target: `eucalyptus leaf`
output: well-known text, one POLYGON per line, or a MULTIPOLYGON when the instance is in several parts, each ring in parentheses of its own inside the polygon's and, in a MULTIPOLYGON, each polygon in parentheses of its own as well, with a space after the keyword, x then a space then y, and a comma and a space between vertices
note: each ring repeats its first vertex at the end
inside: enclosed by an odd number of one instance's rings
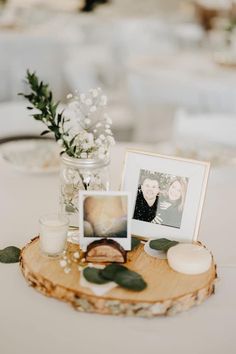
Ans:
POLYGON ((134 237, 132 237, 131 240, 131 250, 135 249, 140 243, 141 241, 138 239, 134 237))
POLYGON ((47 134, 51 132, 48 130, 43 131, 40 135, 42 136, 47 134))
POLYGON ((126 271, 118 272, 115 277, 114 281, 119 285, 124 288, 135 291, 139 291, 144 290, 147 286, 147 284, 143 279, 141 275, 133 271, 127 270, 126 271))
POLYGON ((65 210, 67 211, 65 212, 72 213, 76 211, 74 207, 70 205, 66 205, 65 210))
POLYGON ((9 246, 0 251, 0 262, 5 263, 15 263, 19 262, 20 255, 21 251, 20 249, 14 246, 9 246))
POLYGON ((110 281, 106 279, 101 276, 101 272, 100 274, 101 269, 89 267, 88 267, 83 270, 83 274, 86 280, 92 283, 99 284, 104 284, 109 282, 110 281))
POLYGON ((115 277, 116 276, 118 272, 123 272, 129 270, 126 267, 119 264, 114 263, 107 266, 103 269, 100 272, 101 276, 108 280, 113 281, 114 281, 115 277))
POLYGON ((161 239, 152 240, 149 245, 151 249, 160 250, 166 252, 167 252, 169 248, 174 246, 178 244, 180 242, 170 240, 165 238, 159 238, 161 239))

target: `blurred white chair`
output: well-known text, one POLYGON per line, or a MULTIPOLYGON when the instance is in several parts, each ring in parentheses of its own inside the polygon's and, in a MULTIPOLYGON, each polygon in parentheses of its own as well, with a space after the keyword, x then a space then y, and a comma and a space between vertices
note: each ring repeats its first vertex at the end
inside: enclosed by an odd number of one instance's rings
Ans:
POLYGON ((160 82, 156 80, 155 76, 152 75, 152 72, 146 74, 146 68, 144 73, 139 70, 131 70, 128 74, 128 87, 135 120, 134 141, 138 142, 155 143, 162 141, 168 140, 171 138, 172 130, 172 120, 176 107, 164 101, 160 102, 159 97, 162 93, 163 88, 160 82))
POLYGON ((173 53, 177 49, 177 45, 171 32, 170 26, 168 26, 166 22, 155 17, 150 17, 146 18, 142 18, 124 19, 116 22, 114 26, 114 44, 117 48, 117 54, 124 61, 129 60, 129 58, 139 55, 152 55, 160 53, 173 53))
POLYGON ((52 37, 12 33, 2 32, 0 35, 0 71, 1 75, 0 88, 0 101, 7 100, 16 100, 18 93, 25 89, 24 78, 25 78, 26 70, 36 71, 40 78, 41 79, 49 83, 56 99, 61 99, 65 95, 63 72, 63 67, 66 56, 66 46, 63 41, 61 41, 52 37))
POLYGON ((28 135, 32 134, 35 135, 39 135, 45 129, 45 125, 38 121, 34 120, 34 118, 30 116, 31 112, 26 109, 27 104, 25 100, 25 102, 16 102, 13 101, 9 102, 0 103, 0 138, 12 136, 23 135, 28 135))
POLYGON ((203 28, 198 24, 189 22, 184 22, 186 23, 181 23, 175 24, 172 28, 174 37, 175 37, 180 47, 180 48, 187 49, 195 49, 200 47, 198 46, 201 46, 204 39, 204 35, 205 35, 203 28))
POLYGON ((184 141, 187 147, 188 143, 192 144, 199 143, 197 144, 205 143, 220 144, 231 147, 236 147, 236 116, 234 115, 208 113, 204 114, 189 114, 183 110, 178 110, 176 114, 174 119, 173 138, 177 141, 184 141))
POLYGON ((71 91, 78 89, 82 92, 85 92, 94 87, 100 86, 104 89, 111 88, 114 84, 115 79, 114 74, 115 76, 114 64, 112 60, 112 54, 110 48, 108 47, 97 44, 98 45, 83 45, 70 53, 70 57, 67 61, 64 69, 66 81, 68 86, 71 91))
POLYGON ((113 104, 109 105, 108 110, 108 112, 113 122, 112 126, 112 130, 117 141, 124 141, 129 142, 133 141, 133 137, 135 124, 135 118, 130 110, 126 105, 124 105, 117 103, 118 104, 113 104))

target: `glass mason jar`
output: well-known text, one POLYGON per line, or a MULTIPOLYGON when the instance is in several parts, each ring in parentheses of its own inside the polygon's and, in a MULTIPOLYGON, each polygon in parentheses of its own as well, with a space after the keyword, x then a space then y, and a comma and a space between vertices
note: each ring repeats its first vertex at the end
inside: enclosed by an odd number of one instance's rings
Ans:
POLYGON ((60 211, 69 217, 70 230, 78 234, 79 220, 79 209, 78 211, 79 193, 80 190, 88 190, 105 191, 109 189, 109 175, 108 166, 110 161, 108 157, 106 160, 94 159, 81 159, 70 157, 66 154, 61 155, 60 180, 60 211))

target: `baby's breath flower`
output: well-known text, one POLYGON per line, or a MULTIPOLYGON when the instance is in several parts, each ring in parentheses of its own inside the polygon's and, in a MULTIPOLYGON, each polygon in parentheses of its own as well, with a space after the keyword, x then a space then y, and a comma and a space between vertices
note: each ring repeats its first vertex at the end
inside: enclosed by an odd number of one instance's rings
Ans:
POLYGON ((87 151, 88 150, 92 147, 92 144, 91 143, 83 142, 82 145, 83 150, 87 151))
POLYGON ((95 142, 97 145, 101 145, 102 144, 102 140, 99 138, 98 137, 95 141, 95 142))
POLYGON ((107 136, 107 140, 110 145, 114 145, 115 144, 115 140, 113 136, 107 136))
POLYGON ((88 156, 86 152, 82 152, 84 153, 80 153, 82 154, 80 155, 82 159, 88 158, 86 157, 88 156))
POLYGON ((64 271, 66 274, 70 273, 71 269, 72 268, 66 267, 65 266, 64 271))
POLYGON ((99 146, 98 153, 100 154, 104 154, 105 152, 105 148, 101 146, 100 148, 99 146))
POLYGON ((87 140, 91 143, 94 141, 94 137, 92 133, 88 133, 87 136, 87 140))
POLYGON ((83 92, 81 95, 80 93, 80 98, 81 102, 85 102, 86 98, 86 96, 83 92))
POLYGON ((92 105, 92 100, 89 98, 88 98, 85 100, 85 104, 89 106, 92 105))
POLYGON ((61 146, 63 145, 63 141, 64 140, 60 139, 58 140, 57 141, 58 145, 61 146))
POLYGON ((98 95, 98 90, 96 89, 92 89, 91 92, 92 95, 95 99, 98 95))
POLYGON ((103 115, 105 120, 107 124, 111 125, 112 123, 112 121, 110 117, 107 113, 103 113, 105 114, 103 115))
POLYGON ((70 92, 66 97, 67 99, 71 99, 73 96, 70 92))
POLYGON ((87 125, 91 124, 91 119, 87 118, 84 120, 85 125, 86 124, 87 125))
POLYGON ((94 112, 97 110, 96 106, 91 106, 90 111, 91 112, 93 113, 94 112))
POLYGON ((104 95, 100 87, 89 90, 88 94, 81 93, 77 90, 73 93, 68 93, 67 98, 69 101, 65 110, 59 112, 59 109, 56 109, 56 104, 53 100, 53 96, 47 85, 40 81, 35 74, 27 71, 27 80, 33 95, 22 95, 29 100, 33 107, 34 111, 34 117, 44 123, 48 128, 47 130, 53 133, 61 151, 67 153, 69 156, 77 158, 104 158, 108 153, 109 146, 115 142, 110 127, 112 122, 109 116, 105 111, 105 107, 107 103, 107 96, 104 95))
POLYGON ((103 95, 101 97, 100 105, 105 106, 107 103, 107 96, 103 95))
POLYGON ((60 262, 59 262, 61 267, 63 268, 66 267, 67 263, 67 261, 63 259, 64 260, 60 260, 60 262))
POLYGON ((73 257, 76 259, 78 259, 80 257, 80 253, 77 251, 73 253, 73 257))

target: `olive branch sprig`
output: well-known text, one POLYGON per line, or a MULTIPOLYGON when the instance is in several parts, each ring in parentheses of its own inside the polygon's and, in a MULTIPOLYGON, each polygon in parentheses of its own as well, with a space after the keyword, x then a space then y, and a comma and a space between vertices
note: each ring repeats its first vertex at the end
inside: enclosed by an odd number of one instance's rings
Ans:
POLYGON ((31 72, 27 70, 26 78, 26 82, 30 89, 30 94, 18 93, 25 98, 30 102, 31 106, 27 106, 27 110, 32 110, 36 109, 38 113, 33 113, 32 115, 34 119, 42 122, 48 127, 40 134, 43 136, 52 132, 54 135, 56 141, 60 140, 63 150, 61 153, 66 152, 68 155, 73 157, 74 149, 73 143, 76 137, 76 135, 70 140, 66 139, 69 135, 69 130, 65 128, 65 123, 69 121, 63 114, 63 111, 59 113, 57 111, 58 106, 60 102, 54 102, 53 97, 52 91, 49 89, 49 85, 39 80, 35 72, 31 72))

